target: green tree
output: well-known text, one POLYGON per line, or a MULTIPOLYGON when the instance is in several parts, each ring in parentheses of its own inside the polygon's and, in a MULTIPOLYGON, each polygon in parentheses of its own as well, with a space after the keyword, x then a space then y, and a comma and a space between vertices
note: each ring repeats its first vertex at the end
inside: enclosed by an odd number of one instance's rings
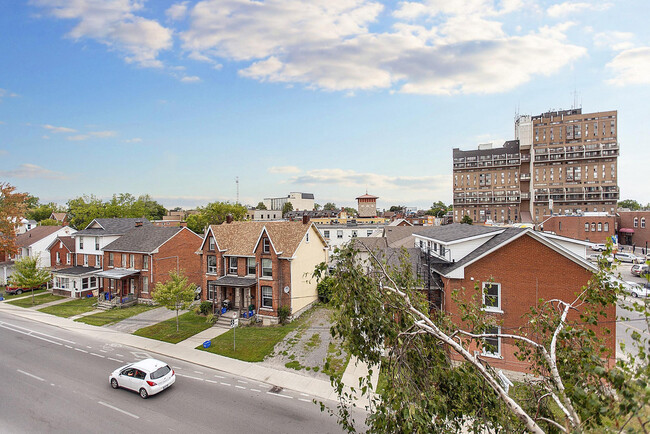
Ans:
POLYGON ((26 218, 40 222, 45 219, 49 219, 52 213, 59 212, 64 212, 66 209, 52 202, 46 204, 39 204, 35 207, 26 212, 26 218))
POLYGON ((265 204, 261 201, 257 204, 256 209, 261 210, 267 210, 267 208, 265 204))
POLYGON ((626 199, 626 200, 619 201, 617 205, 618 208, 627 208, 633 211, 639 210, 641 209, 641 205, 635 200, 630 199, 626 199))
POLYGON ((58 221, 53 219, 48 219, 50 218, 42 220, 39 223, 39 225, 44 226, 58 226, 62 224, 58 221))
POLYGON ((400 205, 398 206, 391 206, 389 209, 390 212, 403 212, 405 208, 405 207, 400 205))
POLYGON ((196 234, 203 235, 206 227, 208 226, 208 222, 207 217, 200 214, 192 214, 187 216, 186 220, 187 226, 190 230, 194 231, 196 234))
POLYGON ((427 215, 431 215, 437 217, 443 217, 451 208, 451 206, 449 206, 445 205, 442 201, 438 201, 438 202, 433 203, 432 207, 426 213, 427 215))
POLYGON ((154 301, 170 310, 176 310, 177 330, 179 332, 179 311, 188 308, 194 299, 196 287, 195 283, 188 283, 188 279, 181 272, 171 271, 169 280, 163 283, 161 282, 157 283, 152 294, 152 297, 154 301))
POLYGON ((78 230, 82 230, 96 218, 103 218, 108 216, 105 205, 101 199, 93 195, 88 196, 83 196, 71 199, 67 202, 68 210, 68 219, 70 226, 78 230))
POLYGON ((282 214, 284 216, 289 212, 293 211, 293 206, 291 202, 287 202, 283 205, 282 214))
POLYGON ((188 227, 197 234, 202 234, 208 225, 219 224, 223 223, 228 215, 232 215, 234 220, 240 221, 244 219, 247 213, 247 208, 243 205, 226 202, 214 202, 202 207, 197 208, 198 214, 189 215, 186 220, 188 227))
POLYGON ((114 194, 111 199, 105 202, 94 196, 82 196, 68 201, 68 213, 70 225, 79 230, 84 229, 93 219, 100 218, 133 218, 144 217, 150 220, 160 220, 168 212, 165 208, 147 194, 136 197, 129 193, 122 193, 118 194, 114 194))
POLYGON ((336 210, 338 209, 335 203, 329 202, 328 202, 323 206, 323 210, 336 210))
MULTIPOLYGON (((356 392, 368 397, 371 411, 364 422, 370 432, 437 432, 482 431, 491 426, 495 432, 623 432, 631 420, 637 420, 640 427, 647 425, 647 412, 650 401, 648 349, 650 345, 648 335, 635 334, 637 355, 629 354, 627 359, 619 358, 614 366, 608 365, 613 354, 591 327, 600 325, 606 336, 608 327, 617 327, 613 318, 606 318, 605 309, 623 295, 621 286, 613 283, 606 259, 600 262, 599 269, 570 302, 559 300, 539 301, 528 313, 525 327, 494 332, 495 317, 482 310, 484 293, 480 286, 454 291, 450 294, 459 311, 453 318, 443 311, 431 310, 412 271, 408 255, 404 252, 398 264, 389 267, 368 250, 369 260, 363 260, 351 245, 342 248, 333 260, 331 306, 338 306, 331 331, 334 336, 346 341, 349 352, 370 366, 369 376, 359 379, 359 387, 347 392, 340 378, 330 377, 339 397, 338 415, 340 425, 351 433, 355 431, 351 410, 356 392), (474 350, 489 347, 485 340, 496 338, 514 343, 518 348, 517 359, 530 363, 534 377, 522 381, 509 394, 498 372, 483 358, 477 357, 474 350), (374 394, 369 379, 380 364, 386 384, 374 394), (573 320, 568 318, 568 311, 578 311, 573 320), (453 362, 452 354, 459 356, 463 362, 453 362)), ((635 303, 629 309, 641 313, 650 329, 650 304, 635 303)), ((328 268, 322 263, 314 273, 317 278, 325 276, 328 268)))
POLYGON ((318 210, 322 208, 320 204, 316 203, 314 203, 314 210, 318 210))
POLYGON ((353 217, 357 216, 358 214, 356 209, 351 207, 345 207, 344 209, 348 216, 353 217))
POLYGON ((14 265, 14 271, 11 276, 11 283, 15 286, 31 290, 32 294, 32 304, 34 304, 34 289, 38 288, 51 280, 51 274, 49 270, 38 267, 38 257, 33 256, 31 257, 25 257, 16 261, 14 265))
POLYGON ((16 188, 10 184, 0 182, 0 252, 6 252, 13 255, 17 249, 15 242, 15 223, 25 214, 27 194, 15 192, 16 188))
POLYGON ((466 216, 465 214, 461 220, 462 225, 463 224, 467 224, 471 225, 473 224, 473 220, 466 214, 466 216))

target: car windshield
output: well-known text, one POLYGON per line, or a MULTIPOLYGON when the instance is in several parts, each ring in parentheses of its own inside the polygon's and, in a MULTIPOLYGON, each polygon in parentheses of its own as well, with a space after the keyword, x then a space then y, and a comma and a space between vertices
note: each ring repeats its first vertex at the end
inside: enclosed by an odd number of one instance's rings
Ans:
POLYGON ((162 377, 169 373, 172 369, 167 365, 166 365, 156 370, 156 371, 150 374, 151 379, 157 379, 162 377))

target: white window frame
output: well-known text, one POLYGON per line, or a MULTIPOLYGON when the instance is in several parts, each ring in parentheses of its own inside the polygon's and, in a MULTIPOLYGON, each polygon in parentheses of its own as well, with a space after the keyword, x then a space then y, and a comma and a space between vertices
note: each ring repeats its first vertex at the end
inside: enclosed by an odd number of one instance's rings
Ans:
POLYGON ((261 305, 260 307, 264 309, 273 309, 273 300, 272 293, 273 291, 272 287, 268 286, 261 286, 261 305), (265 289, 267 293, 266 295, 265 293, 265 289), (268 304, 267 306, 267 301, 269 302, 268 304))
POLYGON ((83 261, 84 267, 88 267, 89 263, 89 261, 88 254, 84 254, 83 257, 83 261))
POLYGON ((83 237, 81 237, 83 236, 79 237, 79 249, 82 250, 83 248, 83 237))
POLYGON ((56 254, 56 263, 57 265, 61 263, 61 259, 60 252, 57 251, 56 254))
POLYGON ((216 274, 217 272, 217 257, 214 255, 207 255, 206 264, 207 273, 210 274, 216 274), (212 266, 210 263, 210 258, 214 258, 214 263, 212 266))
MULTIPOLYGON (((495 340, 497 340, 496 351, 493 352, 488 350, 484 344, 482 350, 482 355, 487 357, 498 358, 502 359, 502 342, 500 336, 495 340)), ((494 327, 490 327, 485 333, 501 334, 501 326, 496 326, 494 327)), ((494 338, 488 338, 491 339, 496 339, 494 338)))
POLYGON ((330 237, 330 231, 328 230, 324 230, 323 232, 324 238, 329 239, 330 237))
POLYGON ((143 276, 142 279, 142 292, 144 293, 148 293, 149 291, 149 280, 148 276, 143 276))
POLYGON ((113 266, 114 268, 114 253, 110 252, 109 255, 109 264, 108 266, 112 268, 113 266))
POLYGON ((130 269, 134 269, 135 267, 135 255, 130 253, 129 262, 130 269))
POLYGON ((71 254, 69 251, 66 255, 66 261, 69 266, 71 263, 71 254))
POLYGON ((270 253, 270 241, 268 238, 264 238, 263 241, 263 253, 270 253))
POLYGON ((127 254, 121 254, 121 267, 123 268, 127 268, 127 254))
POLYGON ((99 241, 99 237, 95 237, 95 250, 99 250, 100 249, 99 244, 100 244, 99 241))
POLYGON ((272 260, 268 258, 262 258, 261 263, 261 277, 264 278, 271 278, 273 277, 272 268, 272 260), (265 264, 267 264, 270 266, 265 266, 265 264), (269 270, 268 274, 267 270, 269 270))
POLYGON ((235 275, 237 275, 238 271, 238 266, 237 268, 238 262, 238 258, 236 257, 228 257, 228 274, 235 275), (233 265, 233 261, 234 263, 234 268, 233 265))
POLYGON ((256 273, 256 262, 255 258, 247 258, 246 265, 246 269, 247 275, 252 275, 253 277, 256 273), (251 260, 252 262, 252 273, 251 270, 251 260))
POLYGON ((482 293, 483 291, 482 299, 482 306, 483 310, 491 312, 503 313, 502 308, 501 297, 502 299, 501 292, 501 284, 496 282, 492 282, 486 281, 488 282, 482 282, 482 293), (497 306, 490 306, 486 305, 487 290, 487 286, 492 286, 490 287, 497 286, 497 306))
POLYGON ((343 237, 343 230, 337 230, 337 239, 342 239, 343 237))
POLYGON ((216 247, 216 242, 214 238, 215 237, 210 236, 209 239, 209 251, 215 251, 216 247))
POLYGON ((97 268, 101 268, 102 266, 102 256, 100 255, 96 255, 95 258, 95 267, 97 268))
POLYGON ((641 228, 646 228, 646 221, 645 217, 642 217, 641 220, 641 228))
POLYGON ((143 262, 142 269, 144 270, 148 270, 149 268, 149 256, 147 255, 143 255, 143 262))

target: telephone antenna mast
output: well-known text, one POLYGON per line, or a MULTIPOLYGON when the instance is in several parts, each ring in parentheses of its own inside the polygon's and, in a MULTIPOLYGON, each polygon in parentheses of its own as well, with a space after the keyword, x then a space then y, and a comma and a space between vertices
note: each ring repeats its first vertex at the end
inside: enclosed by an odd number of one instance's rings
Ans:
POLYGON ((236 185, 236 203, 239 204, 239 179, 238 175, 235 179, 236 185))

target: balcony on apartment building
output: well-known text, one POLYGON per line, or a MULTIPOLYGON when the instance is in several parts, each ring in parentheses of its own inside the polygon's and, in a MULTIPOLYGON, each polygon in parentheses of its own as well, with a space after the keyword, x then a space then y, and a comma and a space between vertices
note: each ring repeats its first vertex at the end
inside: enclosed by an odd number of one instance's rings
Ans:
POLYGON ((618 156, 619 152, 618 143, 614 142, 612 143, 597 143, 554 148, 538 149, 535 153, 535 162, 570 160, 594 158, 618 156))
MULTIPOLYGON (((453 168, 456 169, 479 168, 518 166, 522 160, 520 158, 520 154, 517 153, 513 154, 482 155, 477 158, 477 156, 453 158, 453 168)), ((527 161, 530 161, 530 155, 527 156, 527 161)))
POLYGON ((520 180, 523 181, 530 181, 531 179, 531 175, 528 173, 521 173, 520 176, 520 180))

